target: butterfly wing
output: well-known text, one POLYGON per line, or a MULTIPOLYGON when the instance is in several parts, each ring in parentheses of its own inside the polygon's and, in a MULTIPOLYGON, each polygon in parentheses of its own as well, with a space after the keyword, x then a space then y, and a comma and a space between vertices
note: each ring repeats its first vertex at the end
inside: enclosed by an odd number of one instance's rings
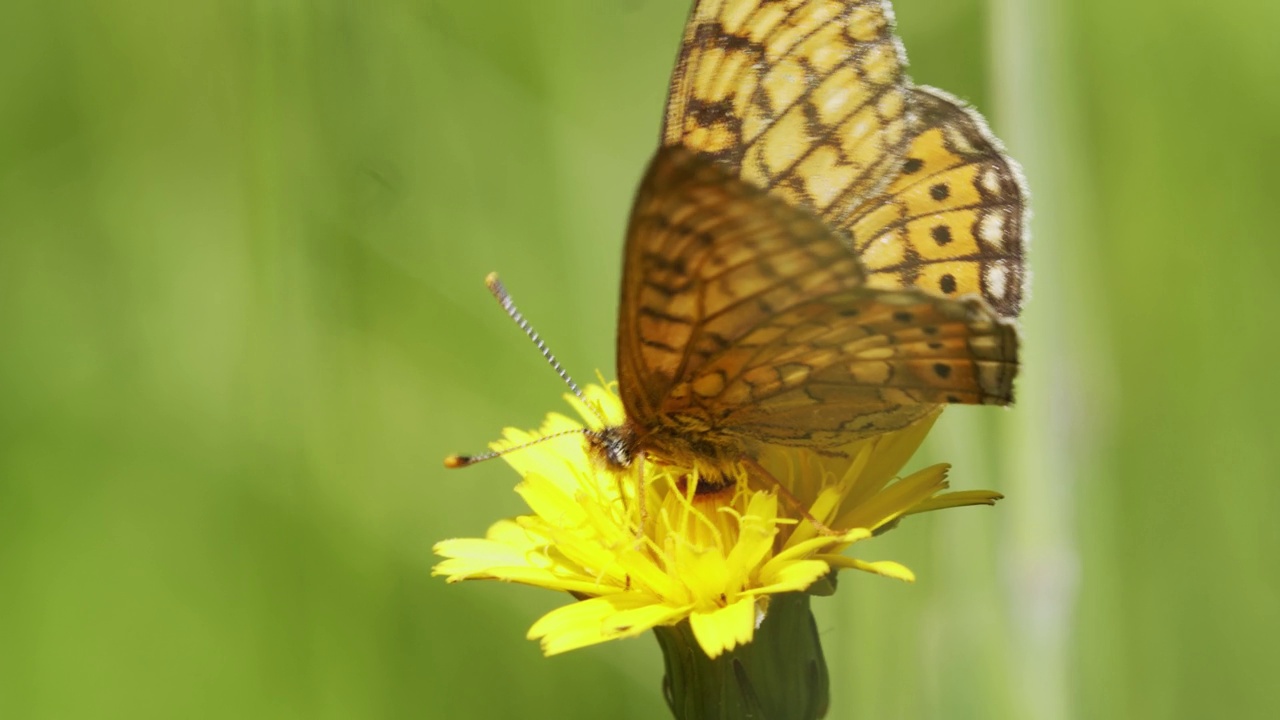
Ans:
POLYGON ((979 115, 946 94, 930 88, 912 88, 909 97, 914 110, 911 142, 898 175, 881 195, 852 210, 845 221, 838 219, 842 212, 828 212, 827 221, 850 234, 852 243, 868 273, 870 287, 890 288, 918 287, 950 297, 978 293, 1003 317, 1016 317, 1021 307, 1026 278, 1025 263, 1027 195, 1018 166, 1004 152, 979 115))
POLYGON ((820 212, 846 212, 882 190, 901 163, 908 130, 904 52, 893 32, 891 10, 881 1, 796 0, 698 0, 692 12, 670 88, 663 134, 664 145, 681 145, 706 154, 736 170, 744 179, 791 202, 820 212))
POLYGON ((863 271, 844 240, 818 218, 737 177, 710 158, 677 146, 659 150, 637 195, 627 240, 618 339, 619 380, 628 418, 644 432, 661 434, 664 429, 695 429, 706 436, 729 435, 769 442, 828 444, 901 427, 941 402, 1008 403, 1016 364, 1016 335, 979 300, 958 301, 914 290, 886 291, 867 288, 863 271))
POLYGON ((657 423, 673 387, 696 372, 704 362, 736 344, 745 332, 808 298, 861 286, 864 274, 854 257, 819 219, 733 176, 715 161, 678 146, 659 149, 637 193, 626 241, 617 348, 621 394, 629 418, 645 427, 657 423))
POLYGON ((886 3, 825 0, 699 0, 691 14, 670 88, 663 134, 664 144, 682 144, 723 162, 748 181, 818 214, 831 226, 849 234, 874 288, 916 287, 952 297, 980 293, 1002 317, 1016 317, 1021 307, 1025 283, 1026 190, 1018 169, 986 127, 982 117, 945 93, 912 85, 905 75, 905 56, 893 32, 892 15, 886 3))
POLYGON ((915 290, 887 291, 861 287, 818 297, 775 316, 746 334, 738 343, 703 365, 692 377, 672 390, 669 412, 701 411, 711 425, 732 428, 735 433, 771 443, 829 446, 897 429, 927 414, 937 403, 1006 404, 1012 402, 1012 384, 1017 368, 1017 330, 974 297, 959 302, 915 290))

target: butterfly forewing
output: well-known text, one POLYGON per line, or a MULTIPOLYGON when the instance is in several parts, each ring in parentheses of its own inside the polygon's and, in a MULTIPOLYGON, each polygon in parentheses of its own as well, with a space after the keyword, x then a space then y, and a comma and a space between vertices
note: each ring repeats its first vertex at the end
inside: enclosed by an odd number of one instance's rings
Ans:
POLYGON ((700 0, 692 11, 670 89, 663 135, 664 145, 683 145, 721 161, 745 179, 790 201, 819 211, 851 209, 883 188, 901 163, 909 125, 903 52, 893 32, 891 10, 879 0, 858 2, 823 0, 700 0))
POLYGON ((1021 309, 1024 284, 1026 194, 1019 169, 987 129, 980 116, 943 93, 929 88, 912 88, 910 98, 915 111, 912 138, 900 173, 883 194, 859 207, 846 221, 835 225, 850 232, 852 244, 867 269, 871 287, 894 288, 915 286, 943 295, 981 294, 1002 316, 1015 317, 1021 309))
POLYGON ((658 151, 638 194, 628 236, 618 338, 619 378, 629 420, 645 435, 671 438, 684 431, 767 442, 828 445, 900 428, 941 402, 1008 403, 1016 364, 1016 339, 1013 328, 1000 320, 979 300, 959 301, 914 290, 887 291, 868 288, 858 262, 843 238, 806 210, 791 205, 737 177, 714 160, 675 146, 658 151))
POLYGON ((745 334, 777 314, 812 297, 860 286, 864 276, 854 256, 818 218, 734 177, 712 159, 675 146, 658 151, 637 194, 626 242, 618 342, 619 378, 628 416, 643 425, 661 411, 673 386, 696 373, 705 361, 736 345, 745 334))

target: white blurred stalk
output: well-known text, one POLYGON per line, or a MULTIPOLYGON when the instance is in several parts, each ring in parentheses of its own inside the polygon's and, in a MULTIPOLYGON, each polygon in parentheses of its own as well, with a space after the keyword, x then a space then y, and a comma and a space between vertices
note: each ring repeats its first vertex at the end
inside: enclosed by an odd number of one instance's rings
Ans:
POLYGON ((991 75, 995 97, 991 121, 1027 174, 1032 196, 1031 299, 1023 319, 1023 345, 1017 411, 1001 418, 1002 459, 1009 498, 999 518, 1006 524, 1001 562, 1005 575, 1009 621, 1009 685, 1015 717, 1055 720, 1073 717, 1071 643, 1080 570, 1075 501, 1096 438, 1102 436, 1107 415, 1097 404, 1106 398, 1085 398, 1083 389, 1107 384, 1081 381, 1102 356, 1091 298, 1080 296, 1090 263, 1084 248, 1091 224, 1084 180, 1087 168, 1068 51, 1071 46, 1065 0, 990 0, 991 75))

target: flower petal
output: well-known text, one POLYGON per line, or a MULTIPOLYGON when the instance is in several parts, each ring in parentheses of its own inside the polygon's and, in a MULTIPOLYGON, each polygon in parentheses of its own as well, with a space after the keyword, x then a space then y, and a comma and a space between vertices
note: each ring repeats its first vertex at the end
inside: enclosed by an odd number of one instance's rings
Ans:
POLYGON ((898 518, 946 487, 945 477, 949 465, 938 464, 924 469, 897 481, 864 502, 848 511, 837 520, 837 527, 867 527, 874 530, 898 518))
POLYGON ((528 632, 529 639, 540 640, 545 655, 552 655, 613 639, 638 635, 657 625, 666 623, 686 612, 688 608, 674 608, 663 603, 661 598, 631 594, 621 594, 605 597, 589 598, 554 610, 537 621, 528 632))
POLYGON ((959 491, 940 494, 918 504, 905 514, 913 514, 930 511, 958 507, 980 505, 993 505, 1005 496, 997 492, 982 490, 974 490, 972 491, 959 491))
POLYGON ((710 658, 715 658, 724 652, 751 641, 754 633, 756 599, 749 597, 745 597, 727 606, 710 612, 692 612, 689 618, 690 625, 696 640, 710 658))
POLYGON ((777 567, 775 572, 762 573, 761 586, 751 592, 757 594, 792 592, 799 592, 807 589, 815 582, 829 573, 831 568, 826 560, 816 558, 782 564, 777 567))
POLYGON ((915 582, 915 575, 910 569, 896 562, 888 561, 867 562, 844 556, 822 556, 834 567, 842 569, 856 569, 908 582, 915 582))

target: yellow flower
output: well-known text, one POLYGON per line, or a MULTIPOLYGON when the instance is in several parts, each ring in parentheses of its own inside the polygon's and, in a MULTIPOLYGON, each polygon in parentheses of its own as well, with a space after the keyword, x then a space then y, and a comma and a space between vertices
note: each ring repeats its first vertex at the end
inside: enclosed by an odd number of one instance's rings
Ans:
MULTIPOLYGON (((793 448, 770 447, 758 460, 792 495, 780 497, 775 485, 747 482, 742 472, 737 483, 716 491, 696 493, 696 473, 653 463, 626 477, 613 473, 588 457, 579 423, 553 412, 536 433, 507 429, 505 448, 557 433, 569 433, 503 456, 523 477, 516 489, 533 513, 494 523, 484 539, 451 539, 436 544, 434 551, 445 558, 432 572, 449 580, 498 579, 571 592, 580 600, 543 616, 528 632, 550 655, 688 620, 698 643, 711 658, 750 640, 767 611, 771 594, 803 591, 835 569, 852 568, 908 581, 915 580, 910 570, 894 561, 866 562, 841 555, 848 546, 888 529, 905 515, 947 507, 994 503, 1001 495, 987 491, 945 493, 947 464, 934 465, 897 480, 896 474, 923 441, 938 412, 903 430, 850 444, 840 457, 793 448)), ((572 395, 568 399, 589 425, 622 423, 624 408, 611 387, 587 386, 586 397, 599 413, 593 413, 572 395)))

